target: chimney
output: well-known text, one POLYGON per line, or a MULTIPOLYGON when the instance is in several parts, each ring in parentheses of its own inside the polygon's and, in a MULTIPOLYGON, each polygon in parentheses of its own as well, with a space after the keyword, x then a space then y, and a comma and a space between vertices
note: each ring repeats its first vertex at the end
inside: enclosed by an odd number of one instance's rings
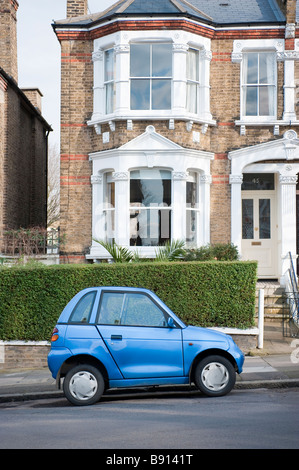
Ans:
POLYGON ((88 0, 67 0, 67 16, 68 18, 72 17, 83 16, 88 14, 88 0))
POLYGON ((17 47, 17 12, 19 5, 17 0, 0 0, 0 45, 1 43, 0 52, 0 67, 18 83, 17 47))
POLYGON ((41 113, 42 113, 42 99, 43 95, 42 94, 38 88, 22 88, 22 90, 23 92, 37 110, 41 113))
POLYGON ((286 20, 287 24, 295 24, 296 22, 296 5, 297 1, 295 0, 287 0, 286 3, 286 20))

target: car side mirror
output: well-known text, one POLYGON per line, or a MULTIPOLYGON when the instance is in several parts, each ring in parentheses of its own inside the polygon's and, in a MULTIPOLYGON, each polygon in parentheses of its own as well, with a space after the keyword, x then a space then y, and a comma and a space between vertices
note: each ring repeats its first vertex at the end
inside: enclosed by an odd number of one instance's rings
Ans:
POLYGON ((168 317, 167 326, 170 328, 174 328, 175 324, 174 326, 174 321, 172 317, 168 317))

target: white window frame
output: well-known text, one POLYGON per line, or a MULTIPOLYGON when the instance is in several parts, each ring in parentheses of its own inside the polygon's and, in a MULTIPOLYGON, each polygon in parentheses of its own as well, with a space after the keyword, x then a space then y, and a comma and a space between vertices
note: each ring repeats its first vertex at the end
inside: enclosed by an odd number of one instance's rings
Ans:
POLYGON ((104 51, 104 77, 105 99, 105 114, 110 114, 114 112, 115 106, 115 53, 113 48, 109 48, 104 51), (113 75, 111 79, 107 78, 106 75, 107 60, 106 59, 108 53, 112 52, 113 70, 113 75), (110 100, 113 100, 109 103, 108 104, 109 95, 108 97, 108 92, 109 88, 112 88, 112 95, 110 96, 110 100))
POLYGON ((277 66, 275 67, 276 81, 276 90, 275 95, 276 99, 274 111, 275 110, 274 115, 268 116, 245 116, 243 113, 243 107, 242 102, 243 98, 242 93, 242 84, 243 64, 244 54, 251 52, 268 52, 276 55, 276 63, 279 59, 279 55, 284 51, 284 40, 270 39, 250 39, 246 40, 235 40, 233 44, 232 63, 240 63, 240 120, 236 121, 236 125, 245 126, 247 124, 258 125, 277 124, 277 89, 278 85, 277 80, 277 66))
POLYGON ((139 45, 144 45, 146 44, 150 46, 150 54, 149 61, 150 59, 149 67, 150 71, 149 76, 137 76, 131 75, 131 66, 130 69, 130 108, 132 112, 131 106, 132 92, 132 81, 145 80, 150 83, 150 87, 149 108, 145 109, 134 109, 134 111, 139 111, 144 112, 149 111, 153 111, 153 83, 157 80, 166 80, 170 82, 170 107, 163 110, 170 111, 172 108, 173 82, 173 53, 171 50, 171 74, 168 76, 153 76, 153 46, 161 44, 162 45, 167 45, 171 46, 173 42, 165 42, 161 41, 153 42, 143 42, 136 43, 131 43, 130 48, 130 64, 131 62, 132 46, 139 45))
POLYGON ((244 120, 248 119, 267 120, 271 120, 276 119, 277 115, 277 66, 276 55, 275 51, 271 50, 247 50, 243 52, 243 56, 241 70, 241 115, 244 120), (260 82, 260 54, 268 54, 272 56, 273 66, 273 82, 265 83, 260 82), (247 83, 245 80, 245 62, 248 61, 249 54, 256 55, 258 58, 257 83, 247 83), (261 114, 260 107, 260 95, 262 88, 274 88, 274 90, 271 94, 269 91, 269 99, 273 98, 272 102, 269 106, 275 111, 271 114, 261 114), (256 105, 257 113, 252 115, 246 115, 246 99, 245 95, 248 88, 253 88, 253 87, 257 88, 257 100, 256 105))
POLYGON ((190 103, 188 103, 189 94, 188 90, 189 86, 193 85, 196 91, 195 110, 194 114, 200 114, 201 105, 200 94, 201 82, 200 71, 201 67, 200 52, 197 48, 190 47, 187 53, 186 60, 187 60, 186 73, 187 86, 186 95, 186 111, 192 113, 190 106, 190 103), (190 52, 192 51, 196 53, 196 78, 192 78, 188 76, 188 72, 189 68, 188 66, 188 62, 190 58, 190 52))

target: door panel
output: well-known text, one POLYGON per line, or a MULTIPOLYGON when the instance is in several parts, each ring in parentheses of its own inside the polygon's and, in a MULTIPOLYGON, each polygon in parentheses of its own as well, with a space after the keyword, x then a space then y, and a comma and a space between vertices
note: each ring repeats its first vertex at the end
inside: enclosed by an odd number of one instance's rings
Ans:
POLYGON ((181 328, 162 328, 119 326, 97 325, 103 339, 120 370, 124 378, 137 378, 174 377, 183 376, 183 362, 182 347, 181 328))
POLYGON ((98 318, 98 330, 124 378, 174 377, 183 376, 183 360, 181 328, 173 322, 173 327, 168 326, 169 315, 148 295, 135 292, 129 292, 115 291, 103 292, 101 296, 98 318))
POLYGON ((258 261, 258 277, 277 277, 276 234, 275 203, 275 194, 264 191, 242 191, 242 251, 243 259, 258 261))

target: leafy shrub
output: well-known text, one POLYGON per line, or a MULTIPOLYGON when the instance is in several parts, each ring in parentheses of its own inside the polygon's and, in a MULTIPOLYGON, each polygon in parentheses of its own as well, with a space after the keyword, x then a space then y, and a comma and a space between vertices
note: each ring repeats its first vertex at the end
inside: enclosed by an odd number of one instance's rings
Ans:
POLYGON ((214 260, 221 261, 231 261, 238 260, 239 256, 237 247, 232 244, 215 244, 213 245, 206 245, 201 247, 197 249, 186 249, 184 259, 186 261, 210 261, 214 260))
POLYGON ((246 328, 254 325, 255 284, 256 286, 256 262, 181 262, 168 263, 124 263, 92 265, 62 265, 46 267, 0 268, 0 340, 48 340, 52 330, 63 308, 74 295, 83 288, 95 286, 124 286, 143 287, 153 290, 185 323, 203 326, 216 326, 246 328))

